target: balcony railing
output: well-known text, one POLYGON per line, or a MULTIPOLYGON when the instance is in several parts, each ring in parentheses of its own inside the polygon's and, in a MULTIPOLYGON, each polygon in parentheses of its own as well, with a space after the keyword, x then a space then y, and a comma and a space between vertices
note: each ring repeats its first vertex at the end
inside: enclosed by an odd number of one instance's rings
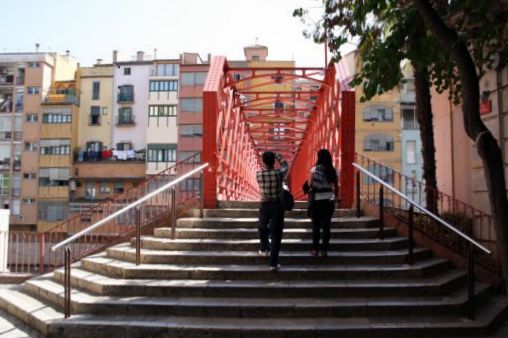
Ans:
POLYGON ((8 140, 12 139, 13 133, 10 131, 0 131, 0 140, 8 140))
POLYGON ((8 99, 0 103, 0 112, 12 112, 13 110, 13 102, 10 100, 8 99))
POLYGON ((44 103, 53 104, 72 104, 79 105, 79 97, 74 94, 61 94, 55 93, 57 94, 47 94, 44 98, 44 103))
POLYGON ((10 158, 5 158, 1 160, 0 161, 0 170, 9 170, 10 168, 10 162, 11 164, 10 158))
POLYGON ((134 102, 134 94, 132 93, 124 94, 126 93, 121 93, 117 95, 117 102, 134 102))
POLYGON ((115 124, 118 126, 124 126, 135 125, 135 116, 131 115, 129 116, 124 116, 118 115, 116 119, 117 123, 115 124))

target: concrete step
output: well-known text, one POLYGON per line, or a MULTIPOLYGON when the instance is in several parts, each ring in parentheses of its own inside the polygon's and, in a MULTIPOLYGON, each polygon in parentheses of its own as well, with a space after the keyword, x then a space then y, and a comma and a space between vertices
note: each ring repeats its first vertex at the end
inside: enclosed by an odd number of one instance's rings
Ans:
MULTIPOLYGON (((278 298, 276 302, 271 298, 228 298, 206 297, 173 298, 163 297, 120 297, 114 298, 96 295, 73 289, 71 296, 72 313, 109 314, 114 313, 118 315, 147 315, 157 313, 163 313, 167 315, 182 316, 253 318, 346 317, 363 316, 367 317, 394 316, 404 315, 409 317, 431 315, 456 315, 464 312, 467 301, 467 290, 465 287, 445 297, 381 297, 376 299, 366 298, 278 298)), ((23 287, 24 291, 60 307, 64 307, 64 289, 62 285, 48 278, 39 278, 28 281, 23 287)), ((490 295, 489 286, 478 283, 475 287, 477 302, 481 302, 490 295)))
MULTIPOLYGON (((275 298, 302 297, 377 297, 381 295, 385 297, 396 296, 436 296, 446 294, 461 287, 465 282, 466 276, 464 272, 453 270, 431 277, 414 280, 401 279, 385 280, 337 280, 319 281, 241 280, 236 281, 228 280, 223 281, 206 279, 202 280, 170 280, 136 279, 121 279, 113 278, 82 269, 79 263, 72 267, 71 284, 75 287, 102 295, 129 297, 134 296, 193 297, 271 297, 275 298)), ((63 269, 54 270, 54 279, 63 282, 63 269)))
POLYGON ((134 279, 148 278, 153 279, 226 280, 271 280, 275 281, 292 280, 324 280, 347 280, 370 279, 386 280, 395 279, 406 279, 426 277, 445 272, 451 267, 449 261, 439 258, 433 258, 418 262, 411 266, 406 264, 398 265, 386 265, 382 266, 376 265, 350 266, 338 265, 294 265, 286 266, 277 273, 269 272, 268 267, 268 258, 266 258, 264 264, 260 265, 178 265, 156 264, 141 264, 137 266, 133 263, 110 258, 102 254, 82 258, 81 269, 115 278, 134 279))
MULTIPOLYGON (((48 334, 48 329, 50 322, 64 318, 63 313, 53 307, 42 301, 16 289, 0 289, 0 307, 11 315, 37 330, 45 335, 48 334)), ((0 334, 3 338, 2 332, 0 334)))
MULTIPOLYGON (((175 229, 176 238, 185 239, 247 239, 259 239, 259 232, 257 228, 239 228, 216 228, 212 229, 206 228, 179 228, 175 229)), ((348 228, 344 229, 331 229, 330 237, 340 239, 356 239, 379 238, 379 228, 348 228)), ((307 239, 312 238, 312 229, 306 228, 298 229, 291 228, 283 230, 283 238, 288 239, 307 239)), ((161 227, 154 230, 155 237, 170 238, 172 230, 169 228, 161 227)), ((385 238, 397 236, 397 231, 393 228, 384 228, 383 233, 385 238)))
MULTIPOLYGON (((266 263, 266 257, 260 257, 256 251, 179 251, 142 249, 140 252, 141 263, 168 264, 250 264, 262 264, 266 263)), ((396 250, 390 251, 329 251, 326 259, 318 258, 311 256, 308 251, 298 252, 281 252, 279 257, 282 265, 332 264, 353 265, 376 264, 402 264, 407 262, 407 250, 396 250)), ((108 256, 113 258, 131 262, 135 262, 135 248, 128 243, 124 243, 107 249, 108 256)), ((431 257, 432 253, 429 249, 421 248, 414 248, 414 258, 416 261, 431 257)))
MULTIPOLYGON (((147 236, 141 237, 141 246, 145 249, 160 250, 213 251, 258 251, 259 239, 230 240, 208 239, 178 239, 172 240, 168 238, 162 238, 147 236)), ((390 237, 382 240, 376 239, 334 239, 330 240, 329 251, 364 251, 387 250, 399 250, 407 247, 408 242, 406 238, 398 237, 390 237)), ((307 251, 311 249, 311 239, 288 239, 282 238, 281 251, 307 251)), ((135 239, 131 239, 131 245, 135 246, 135 239)))
MULTIPOLYGON (((231 227, 236 228, 258 228, 258 217, 246 218, 227 218, 223 217, 219 218, 213 217, 202 218, 196 217, 178 218, 176 228, 227 228, 231 227)), ((332 218, 331 228, 367 228, 378 227, 379 221, 378 219, 373 217, 364 216, 359 218, 353 217, 332 218)), ((284 223, 284 229, 295 228, 312 228, 311 220, 308 218, 285 218, 284 223)))
MULTIPOLYGON (((203 209, 204 217, 214 217, 237 218, 244 217, 253 218, 257 218, 259 215, 259 209, 239 208, 223 208, 221 209, 203 209)), ((290 211, 285 211, 285 218, 308 218, 307 208, 305 207, 301 209, 294 209, 290 211)), ((340 217, 356 217, 356 210, 350 209, 335 209, 333 217, 339 218, 340 217)), ((195 209, 192 213, 193 217, 199 217, 199 210, 195 209)), ((363 212, 360 214, 363 215, 363 212)))
MULTIPOLYGON (((218 201, 218 209, 258 209, 260 205, 260 201, 218 201)), ((306 209, 308 205, 308 201, 295 201, 294 208, 295 209, 306 209)))
POLYGON ((99 338, 126 337, 181 338, 185 337, 210 338, 243 338, 247 337, 272 338, 286 338, 290 337, 307 338, 334 338, 339 337, 356 338, 431 337, 450 337, 479 336, 488 334, 492 326, 504 311, 508 304, 506 297, 492 302, 492 306, 484 310, 475 321, 466 320, 460 316, 452 316, 442 317, 437 315, 408 318, 378 317, 374 318, 360 317, 337 318, 333 317, 288 319, 284 318, 217 318, 191 317, 164 315, 137 316, 131 315, 75 315, 69 319, 53 322, 49 328, 49 337, 95 337, 99 338))

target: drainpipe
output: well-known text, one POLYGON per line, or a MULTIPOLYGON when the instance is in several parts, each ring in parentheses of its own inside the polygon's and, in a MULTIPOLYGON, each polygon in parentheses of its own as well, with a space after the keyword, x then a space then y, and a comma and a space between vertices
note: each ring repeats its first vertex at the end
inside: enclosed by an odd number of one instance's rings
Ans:
POLYGON ((452 181, 451 179, 452 185, 452 192, 451 190, 452 199, 455 199, 455 174, 454 176, 455 171, 455 167, 454 162, 455 162, 454 151, 454 134, 453 113, 453 107, 452 102, 453 101, 449 100, 450 122, 450 128, 451 150, 450 148, 451 154, 451 171, 452 181))

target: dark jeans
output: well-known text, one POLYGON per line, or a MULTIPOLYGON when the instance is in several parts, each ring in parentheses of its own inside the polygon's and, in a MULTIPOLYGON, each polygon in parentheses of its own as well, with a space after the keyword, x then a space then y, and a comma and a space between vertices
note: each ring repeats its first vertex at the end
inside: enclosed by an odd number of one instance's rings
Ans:
POLYGON ((275 201, 273 202, 262 202, 259 211, 259 228, 260 244, 259 249, 263 251, 270 250, 270 266, 277 266, 283 230, 284 212, 281 201, 275 201), (270 244, 268 240, 269 234, 271 238, 271 250, 270 248, 270 244), (269 223, 271 227, 267 227, 269 223))
POLYGON ((322 237, 322 243, 321 250, 326 251, 328 250, 328 248, 330 237, 330 230, 331 220, 334 210, 335 205, 335 201, 331 200, 317 200, 312 202, 311 215, 313 226, 313 231, 312 235, 313 239, 312 250, 319 250, 320 231, 322 227, 323 234, 322 237))

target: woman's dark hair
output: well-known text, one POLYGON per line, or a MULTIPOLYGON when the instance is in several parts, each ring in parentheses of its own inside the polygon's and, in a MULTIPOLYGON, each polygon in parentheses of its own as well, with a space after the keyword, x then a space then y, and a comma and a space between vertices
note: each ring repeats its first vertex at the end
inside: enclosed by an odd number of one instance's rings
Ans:
POLYGON ((270 151, 265 151, 262 156, 262 160, 265 165, 270 169, 274 167, 275 161, 275 153, 274 153, 270 151))
POLYGON ((334 183, 338 181, 337 173, 334 167, 332 162, 332 158, 330 152, 326 149, 322 149, 318 151, 316 165, 322 165, 324 168, 324 174, 328 181, 332 183, 334 183))

